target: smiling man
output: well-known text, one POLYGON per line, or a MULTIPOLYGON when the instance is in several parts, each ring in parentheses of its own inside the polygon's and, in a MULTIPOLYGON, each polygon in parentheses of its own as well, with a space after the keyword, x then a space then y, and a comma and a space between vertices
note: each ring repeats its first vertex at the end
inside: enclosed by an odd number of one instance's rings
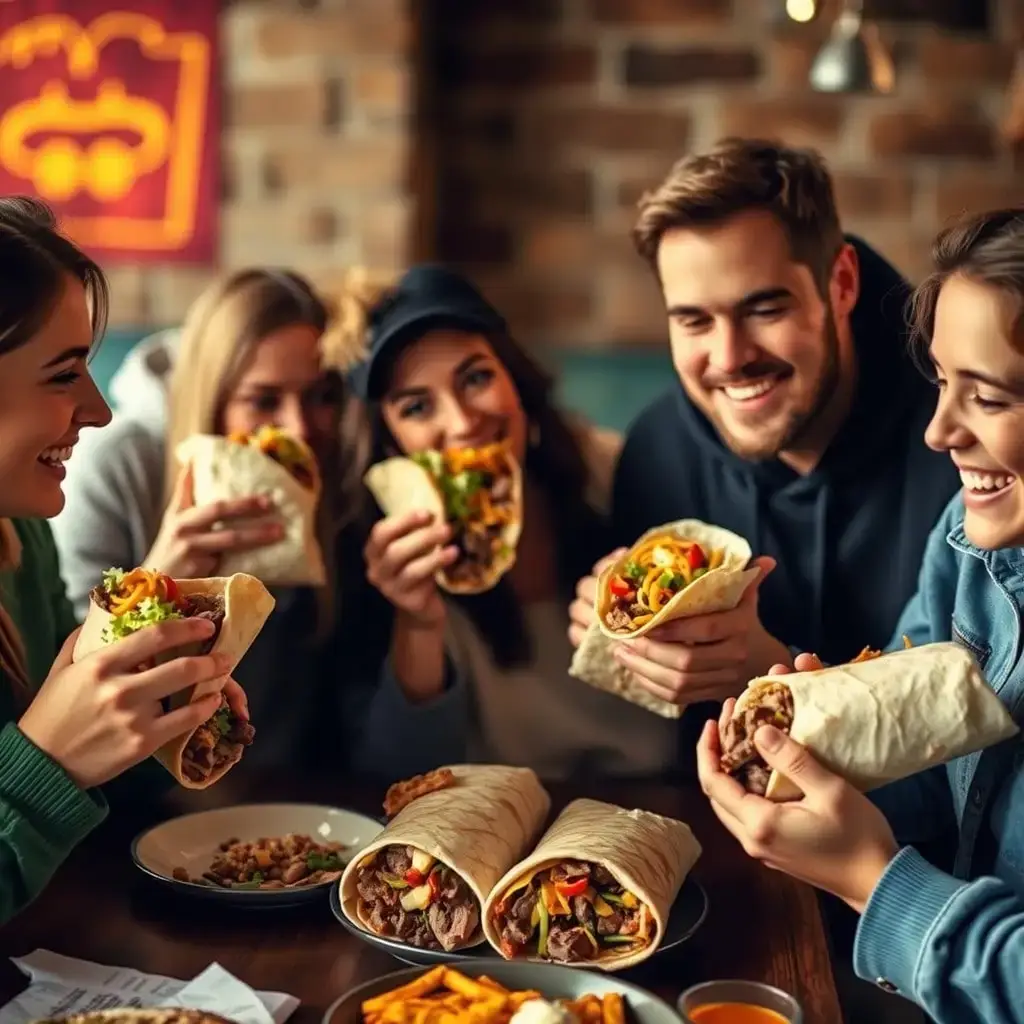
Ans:
MULTIPOLYGON (((757 140, 730 139, 676 164, 664 182, 642 199, 633 240, 657 276, 664 296, 678 384, 643 413, 630 429, 617 471, 613 511, 617 540, 627 546, 653 525, 694 517, 729 529, 748 539, 763 573, 735 611, 675 621, 636 641, 615 645, 615 657, 654 693, 682 705, 699 704, 686 717, 700 724, 715 707, 701 703, 737 694, 750 679, 789 657, 789 647, 814 652, 827 662, 850 659, 865 645, 883 647, 915 585, 928 532, 959 483, 953 466, 924 443, 924 429, 935 407, 935 390, 915 369, 906 349, 904 310, 910 287, 897 271, 863 242, 842 235, 829 174, 819 155, 757 140)), ((580 580, 570 633, 577 643, 592 615, 595 579, 580 580)))

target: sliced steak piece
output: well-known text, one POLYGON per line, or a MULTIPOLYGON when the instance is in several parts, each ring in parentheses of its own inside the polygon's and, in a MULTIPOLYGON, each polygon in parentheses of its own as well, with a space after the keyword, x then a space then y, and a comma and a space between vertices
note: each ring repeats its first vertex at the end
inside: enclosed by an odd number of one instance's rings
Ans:
POLYGON ((548 937, 547 949, 550 959, 561 962, 578 962, 592 959, 595 954, 594 946, 582 927, 578 926, 572 927, 559 922, 552 925, 548 937))

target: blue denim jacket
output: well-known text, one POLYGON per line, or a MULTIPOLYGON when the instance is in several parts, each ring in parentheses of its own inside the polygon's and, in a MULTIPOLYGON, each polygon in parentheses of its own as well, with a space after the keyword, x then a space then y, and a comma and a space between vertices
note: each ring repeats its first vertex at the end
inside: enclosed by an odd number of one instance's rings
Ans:
MULTIPOLYGON (((916 1001, 938 1024, 1024 1023, 1024 738, 1019 736, 986 751, 959 758, 944 766, 877 790, 871 797, 884 810, 900 842, 925 841, 957 822, 960 838, 955 877, 935 868, 910 846, 904 847, 889 866, 872 895, 858 927, 853 963, 859 975, 916 1001), (979 850, 989 851, 986 864, 977 864, 979 850), (992 873, 977 878, 978 869, 992 873)), ((953 639, 973 652, 990 684, 1019 724, 1024 723, 1024 661, 1021 649, 1024 602, 1024 548, 982 551, 968 543, 963 529, 964 507, 959 493, 949 504, 928 540, 917 592, 900 618, 891 647, 900 648, 904 634, 916 645, 953 639)))

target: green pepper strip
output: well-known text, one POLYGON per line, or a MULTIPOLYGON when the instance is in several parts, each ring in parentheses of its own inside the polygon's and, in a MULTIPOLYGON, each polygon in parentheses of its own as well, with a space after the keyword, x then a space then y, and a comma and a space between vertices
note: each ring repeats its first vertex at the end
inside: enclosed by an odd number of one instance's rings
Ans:
POLYGON ((609 944, 627 944, 636 941, 636 935, 624 935, 616 934, 601 937, 604 943, 609 944))
POLYGON ((542 894, 537 903, 539 920, 538 933, 537 955, 541 957, 546 956, 547 948, 549 925, 549 913, 543 901, 543 896, 542 894))
POLYGON ((404 880, 387 874, 382 872, 381 875, 382 879, 393 889, 401 889, 408 888, 409 884, 404 880))
POLYGON ((625 906, 624 899, 620 896, 610 892, 603 892, 603 891, 598 894, 607 902, 616 905, 625 906))

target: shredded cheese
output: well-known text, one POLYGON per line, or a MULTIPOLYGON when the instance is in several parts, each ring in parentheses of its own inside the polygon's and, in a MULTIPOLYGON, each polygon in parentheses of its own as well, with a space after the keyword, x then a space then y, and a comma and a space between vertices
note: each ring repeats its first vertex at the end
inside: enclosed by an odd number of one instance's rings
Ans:
POLYGON ((145 599, 152 598, 166 600, 168 595, 167 575, 142 568, 137 568, 123 576, 118 593, 110 595, 112 615, 121 616, 135 608, 145 599))

